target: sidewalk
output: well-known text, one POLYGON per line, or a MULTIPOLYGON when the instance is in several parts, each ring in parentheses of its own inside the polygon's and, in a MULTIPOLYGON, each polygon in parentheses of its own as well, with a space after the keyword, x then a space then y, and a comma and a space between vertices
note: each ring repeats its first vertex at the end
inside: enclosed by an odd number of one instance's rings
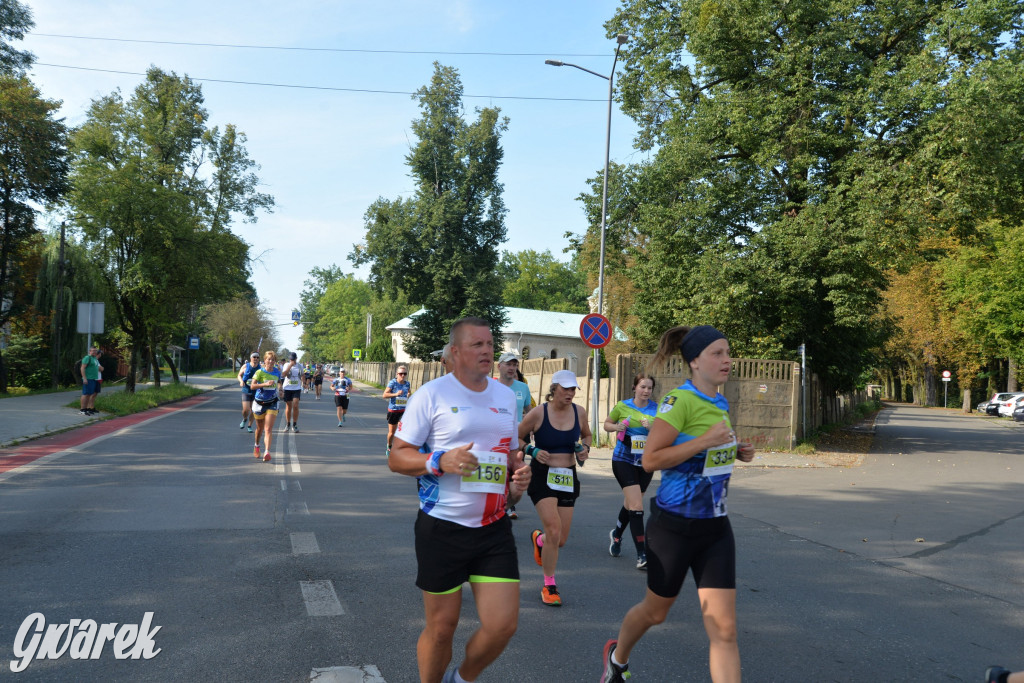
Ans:
MULTIPOLYGON (((96 416, 80 415, 77 405, 81 393, 79 389, 72 389, 64 392, 12 397, 0 399, 0 456, 3 449, 26 441, 61 432, 110 417, 102 413, 96 416), (68 407, 68 403, 74 403, 75 407, 68 407)), ((238 385, 234 379, 215 379, 207 375, 190 375, 188 384, 206 391, 238 385)), ((124 389, 122 384, 104 386, 101 395, 124 389)), ((149 385, 139 385, 143 388, 149 385)))

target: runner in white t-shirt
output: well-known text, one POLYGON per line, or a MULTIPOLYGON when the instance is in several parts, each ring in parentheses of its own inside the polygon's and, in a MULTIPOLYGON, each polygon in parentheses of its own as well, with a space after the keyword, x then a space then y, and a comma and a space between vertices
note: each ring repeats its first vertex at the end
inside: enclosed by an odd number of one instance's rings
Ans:
POLYGON ((435 681, 473 680, 502 653, 514 631, 519 609, 519 575, 515 539, 504 507, 519 500, 529 484, 530 471, 518 451, 516 403, 512 390, 488 378, 493 361, 493 339, 488 323, 480 318, 464 318, 453 325, 450 344, 452 373, 424 384, 410 399, 394 440, 388 466, 394 471, 419 478, 420 511, 415 526, 415 544, 418 568, 416 584, 423 592, 426 625, 420 637, 417 655, 421 680, 435 681), (454 633, 459 620, 462 601, 462 584, 468 581, 473 592, 481 627, 469 638, 463 662, 455 669, 444 672, 451 659, 454 633), (420 451, 425 444, 430 454, 420 451))

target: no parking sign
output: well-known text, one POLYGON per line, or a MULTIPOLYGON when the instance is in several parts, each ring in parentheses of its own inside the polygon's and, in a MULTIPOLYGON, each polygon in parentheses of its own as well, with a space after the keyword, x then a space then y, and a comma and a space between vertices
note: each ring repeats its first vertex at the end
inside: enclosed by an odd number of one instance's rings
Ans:
POLYGON ((612 327, 610 321, 603 315, 596 313, 592 313, 585 316, 581 322, 580 329, 580 336, 582 340, 587 346, 597 349, 602 348, 610 342, 612 333, 612 327))

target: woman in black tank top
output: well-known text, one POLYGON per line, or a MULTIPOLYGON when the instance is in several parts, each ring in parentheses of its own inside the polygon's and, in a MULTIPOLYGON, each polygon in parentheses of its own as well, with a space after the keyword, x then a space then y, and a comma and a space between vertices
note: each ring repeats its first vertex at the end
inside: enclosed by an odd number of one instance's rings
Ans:
POLYGON ((544 568, 544 585, 541 596, 543 603, 554 606, 561 606, 561 600, 555 580, 559 548, 565 545, 571 528, 575 501, 579 494, 580 485, 577 473, 577 461, 581 467, 589 454, 592 435, 588 423, 586 410, 572 402, 578 387, 574 373, 565 370, 554 373, 548 402, 531 410, 520 425, 519 438, 527 444, 523 452, 531 457, 531 482, 527 491, 537 510, 543 529, 531 532, 535 561, 544 568), (529 443, 532 434, 535 444, 529 443))

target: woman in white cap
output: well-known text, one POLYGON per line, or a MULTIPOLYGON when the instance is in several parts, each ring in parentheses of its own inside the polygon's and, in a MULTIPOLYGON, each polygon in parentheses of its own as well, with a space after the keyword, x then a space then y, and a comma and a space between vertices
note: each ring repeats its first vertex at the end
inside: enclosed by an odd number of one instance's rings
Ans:
POLYGON ((543 567, 544 583, 541 596, 544 603, 553 606, 562 605, 555 579, 559 548, 565 545, 571 528, 575 502, 579 495, 580 485, 576 469, 577 461, 581 466, 589 454, 592 436, 585 409, 573 403, 578 384, 574 373, 568 370, 554 372, 547 402, 531 410, 520 424, 519 439, 526 445, 523 452, 531 457, 531 482, 527 492, 534 503, 544 530, 534 530, 531 535, 535 561, 543 567), (532 432, 534 444, 529 443, 532 432))
POLYGON ((653 372, 678 350, 689 367, 692 377, 662 398, 643 453, 642 465, 648 471, 662 470, 662 478, 646 528, 647 564, 647 588, 644 599, 627 611, 616 638, 605 643, 602 683, 619 683, 629 678, 628 659, 632 650, 649 628, 664 621, 678 596, 687 573, 692 572, 709 644, 710 675, 714 683, 735 683, 741 680, 736 617, 735 541, 727 514, 728 485, 735 460, 750 462, 755 455, 752 444, 738 442, 729 419, 729 403, 718 391, 731 374, 731 360, 727 338, 713 326, 675 327, 665 333, 649 366, 653 372))

